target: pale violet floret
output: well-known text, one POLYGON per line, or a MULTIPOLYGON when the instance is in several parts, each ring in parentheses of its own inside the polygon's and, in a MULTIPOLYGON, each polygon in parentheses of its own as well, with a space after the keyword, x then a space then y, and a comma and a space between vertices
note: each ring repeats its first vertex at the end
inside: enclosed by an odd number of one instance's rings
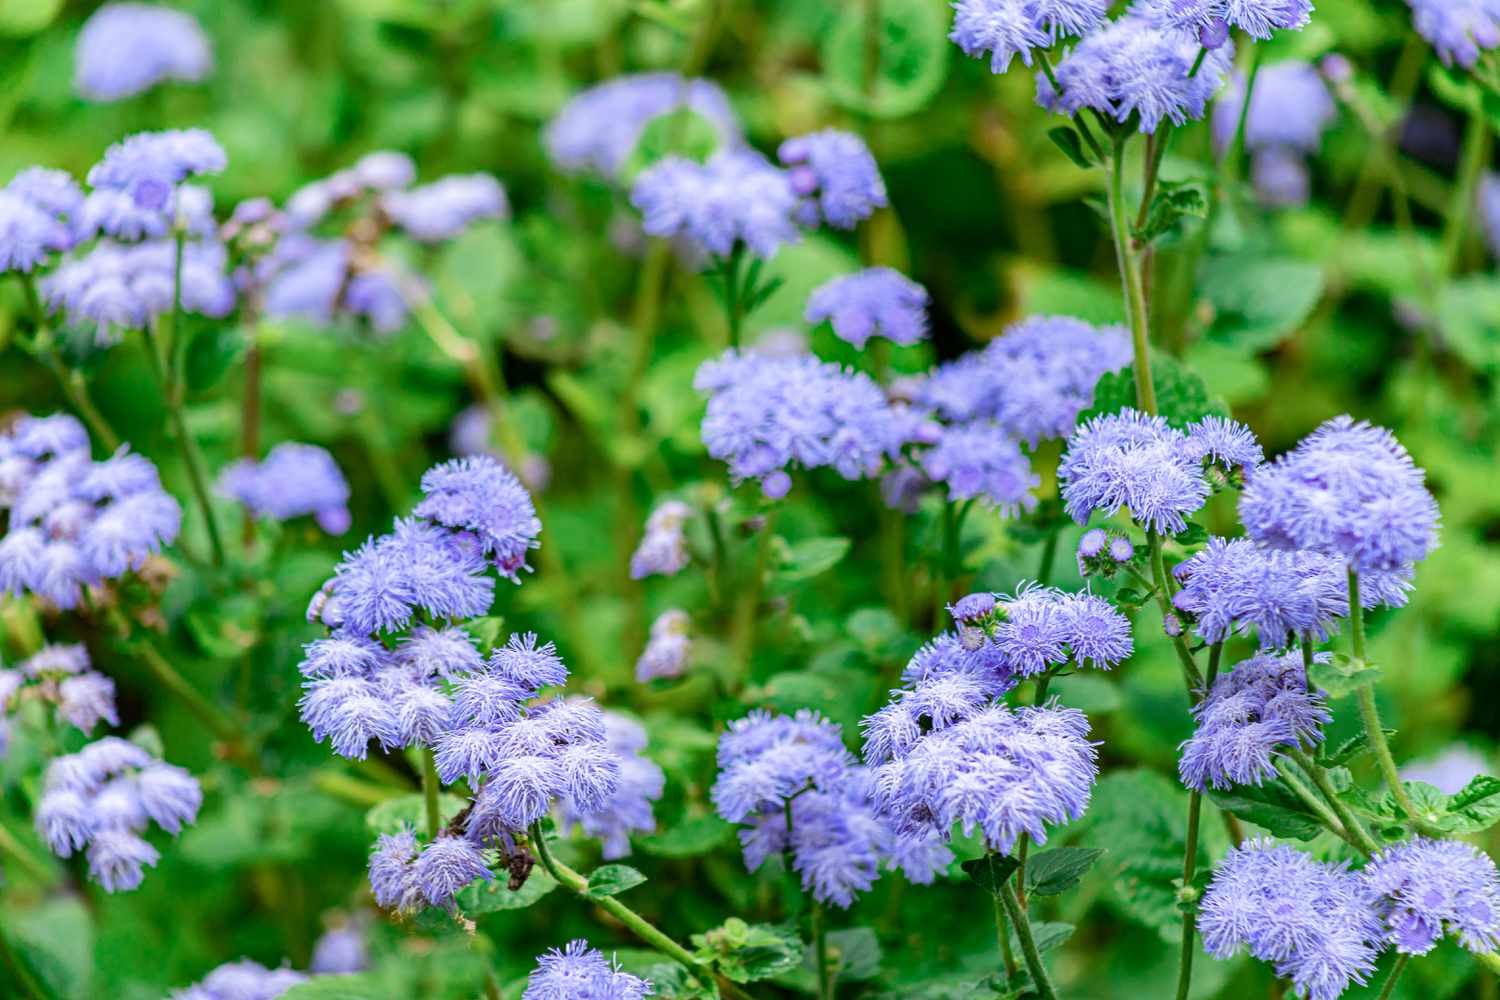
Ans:
POLYGON ((509 217, 509 203, 503 187, 493 176, 481 173, 448 176, 426 185, 408 190, 391 190, 382 197, 381 206, 391 220, 413 238, 426 243, 436 243, 455 238, 474 222, 487 219, 498 220, 509 217))
POLYGON ((330 928, 315 943, 309 969, 314 974, 346 974, 364 971, 370 967, 370 949, 366 936, 359 922, 330 928))
MULTIPOLYGON (((1244 147, 1252 152, 1285 149, 1307 154, 1315 153, 1321 145, 1322 138, 1337 116, 1337 107, 1322 75, 1312 64, 1298 60, 1288 60, 1263 67, 1258 71, 1244 126, 1244 147)), ((1222 153, 1229 145, 1239 124, 1244 103, 1244 77, 1236 73, 1216 101, 1212 124, 1216 147, 1222 153)))
POLYGON ((1386 940, 1402 954, 1420 955, 1430 952, 1445 935, 1453 934, 1468 951, 1483 954, 1500 946, 1500 880, 1493 860, 1470 844, 1454 839, 1436 840, 1420 836, 1382 850, 1362 871, 1366 891, 1383 923, 1386 940))
POLYGON ((1007 436, 997 423, 989 421, 975 421, 971 423, 944 426, 935 444, 921 452, 919 463, 925 475, 934 482, 946 485, 949 501, 981 499, 1007 517, 1017 516, 1021 511, 1034 509, 1038 501, 1034 492, 1041 480, 1033 471, 1029 460, 1015 440, 1007 436))
POLYGON ((93 188, 118 190, 129 194, 142 208, 162 210, 168 207, 179 185, 190 177, 221 172, 227 164, 226 154, 211 134, 201 128, 137 133, 109 147, 102 160, 89 171, 88 182, 93 188))
POLYGON ((440 464, 425 472, 420 483, 425 498, 414 510, 416 515, 471 534, 478 542, 479 548, 501 574, 514 582, 519 582, 518 571, 528 569, 527 552, 540 546, 538 539, 541 527, 531 495, 513 473, 498 461, 488 456, 470 456, 440 464))
POLYGON ((664 612, 652 622, 646 644, 636 664, 636 681, 643 683, 659 678, 679 678, 687 669, 692 649, 691 618, 684 610, 673 608, 664 612))
POLYGON ((539 957, 537 966, 528 979, 520 1000, 640 1000, 655 995, 651 982, 621 971, 618 966, 582 939, 570 942, 562 949, 552 949, 539 957))
POLYGON ((925 288, 894 269, 883 267, 874 267, 832 279, 814 289, 807 302, 804 317, 812 325, 827 320, 839 338, 862 350, 871 337, 880 336, 900 345, 915 344, 927 337, 929 296, 925 288))
POLYGON ((875 159, 862 139, 853 133, 829 129, 787 139, 779 147, 778 158, 788 169, 788 178, 795 193, 802 199, 797 210, 797 221, 810 228, 825 224, 840 229, 852 229, 861 221, 888 204, 886 188, 875 159))
POLYGON ((1276 30, 1299 30, 1309 23, 1313 7, 1311 0, 1138 0, 1131 10, 1161 28, 1191 32, 1206 47, 1211 49, 1223 45, 1230 28, 1237 28, 1259 40, 1269 40, 1276 30))
POLYGON ((794 220, 798 198, 787 175, 754 151, 737 148, 719 151, 702 164, 682 157, 668 157, 646 170, 634 182, 630 200, 641 213, 643 229, 650 235, 677 240, 700 258, 727 258, 740 246, 758 258, 771 258, 782 245, 796 242, 801 236, 794 220))
POLYGON ((312 514, 323 529, 331 534, 342 534, 351 525, 348 507, 349 487, 331 454, 319 446, 286 441, 273 447, 263 462, 243 459, 225 468, 217 483, 218 492, 242 502, 254 515, 284 521, 312 514))
POLYGON ((638 580, 651 575, 673 576, 686 567, 690 559, 684 527, 693 515, 692 507, 681 501, 667 500, 658 505, 649 516, 645 524, 643 536, 632 555, 630 565, 630 578, 638 580))
POLYGON ((1445 64, 1472 68, 1477 64, 1482 54, 1500 45, 1500 5, 1493 0, 1408 0, 1415 30, 1431 44, 1445 64))
POLYGON ((1028 67, 1033 65, 1033 50, 1047 50, 1062 38, 1083 35, 1095 28, 1107 15, 1109 7, 1107 0, 956 0, 953 28, 949 36, 968 56, 979 57, 989 52, 991 72, 1004 73, 1016 56, 1028 67))
POLYGON ((605 743, 620 759, 620 775, 616 791, 603 804, 588 810, 580 810, 570 797, 564 797, 558 801, 558 821, 563 830, 575 826, 587 836, 599 839, 602 845, 602 856, 608 861, 630 854, 630 834, 649 833, 657 828, 651 805, 662 796, 665 786, 665 776, 661 768, 644 753, 647 745, 647 731, 642 725, 623 715, 605 711, 605 743))
POLYGON ((90 16, 79 33, 74 53, 74 85, 79 94, 90 101, 110 102, 140 94, 167 80, 194 82, 204 79, 214 68, 210 41, 197 21, 187 13, 164 6, 125 2, 103 5, 90 16))
POLYGON ((1233 59, 1233 45, 1227 44, 1208 52, 1196 74, 1191 72, 1202 50, 1198 37, 1184 30, 1162 28, 1138 15, 1128 14, 1090 33, 1059 62, 1055 71, 1057 87, 1045 75, 1037 74, 1037 101, 1043 108, 1070 116, 1088 108, 1123 123, 1135 121, 1139 132, 1155 133, 1164 121, 1178 126, 1204 116, 1208 102, 1220 88, 1233 59))
POLYGON ((241 959, 221 965, 207 974, 202 980, 183 990, 173 992, 169 1000, 275 1000, 293 987, 307 981, 309 977, 289 968, 270 969, 252 960, 241 959))
POLYGON ((113 679, 91 669, 91 661, 86 647, 82 643, 68 644, 49 643, 23 661, 13 670, 0 669, 0 717, 18 706, 22 698, 35 699, 55 707, 57 717, 87 734, 102 720, 114 726, 119 724, 113 679))
POLYGON ((648 125, 655 119, 683 108, 706 120, 713 130, 720 148, 743 145, 741 130, 729 101, 717 84, 705 79, 687 79, 673 73, 646 73, 617 77, 576 94, 547 125, 542 137, 549 156, 559 169, 572 173, 591 171, 612 179, 619 179, 648 125))
POLYGON ((83 193, 73 178, 63 171, 33 167, 18 173, 0 192, 0 274, 10 271, 30 273, 56 253, 70 249, 78 239, 77 218, 83 204, 83 193))

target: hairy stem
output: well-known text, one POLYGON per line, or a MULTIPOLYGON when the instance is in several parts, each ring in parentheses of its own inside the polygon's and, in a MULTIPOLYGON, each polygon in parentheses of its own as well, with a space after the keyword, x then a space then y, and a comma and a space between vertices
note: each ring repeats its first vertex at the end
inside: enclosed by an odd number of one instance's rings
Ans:
POLYGON ((424 796, 426 831, 429 842, 436 839, 441 827, 440 802, 440 792, 441 782, 437 771, 434 751, 429 747, 423 747, 421 752, 422 760, 422 790, 424 796))
POLYGON ((1409 962, 1410 956, 1406 954, 1398 954, 1387 978, 1376 1000, 1387 1000, 1394 995, 1394 991, 1397 983, 1409 962))
POLYGON ((1010 943, 1009 922, 1004 902, 999 894, 992 895, 998 941, 1003 967, 1007 978, 1014 976, 1017 970, 1016 960, 1010 943))
POLYGON ((1287 753, 1309 777, 1327 802, 1346 834, 1345 839, 1368 856, 1378 852, 1379 846, 1364 826, 1338 795, 1326 770, 1317 763, 1308 753, 1294 746, 1287 753))
POLYGON ((1057 995, 1037 947, 1026 911, 1020 904, 1012 884, 1007 880, 1000 885, 999 896, 1011 922, 1014 926, 1026 965, 1032 977, 1035 990, 1040 1000, 1056 1000, 1057 995))
POLYGON ((1108 197, 1109 215, 1132 337, 1134 374, 1138 408, 1149 414, 1157 414, 1157 403, 1152 375, 1149 364, 1149 312, 1140 260, 1130 226, 1124 190, 1124 154, 1127 138, 1121 137, 1115 141, 1109 172, 1108 197))
MULTIPOLYGON (((1185 842, 1182 879, 1184 889, 1191 887, 1196 872, 1199 832, 1201 826, 1202 792, 1196 789, 1191 792, 1185 842)), ((1185 1000, 1190 987, 1195 954, 1196 912, 1196 907, 1184 914, 1176 1000, 1185 1000)), ((1216 680, 1224 647, 1221 640, 1210 647, 1207 674, 1201 686, 1202 695, 1206 695, 1216 680)), ((1189 693, 1196 703, 1199 696, 1189 693)))
MULTIPOLYGON (((1364 684, 1357 689, 1357 701, 1367 737, 1381 772, 1399 807, 1416 828, 1425 830, 1426 824, 1405 789, 1380 720, 1373 684, 1364 684)), ((1366 663, 1365 633, 1357 572, 1352 567, 1348 572, 1348 590, 1352 654, 1361 667, 1366 663)))
POLYGON ((818 1000, 835 1000, 835 981, 830 964, 826 931, 826 912, 823 904, 815 901, 812 908, 811 920, 816 960, 817 992, 818 1000))

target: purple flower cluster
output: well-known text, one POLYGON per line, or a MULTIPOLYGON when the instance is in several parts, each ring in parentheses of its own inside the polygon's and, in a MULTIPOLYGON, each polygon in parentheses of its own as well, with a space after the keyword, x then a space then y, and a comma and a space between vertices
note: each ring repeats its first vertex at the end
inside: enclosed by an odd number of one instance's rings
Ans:
POLYGON ((248 958, 218 966, 199 982, 183 990, 173 992, 169 1000, 275 1000, 293 987, 307 981, 309 977, 289 968, 269 969, 248 958))
POLYGON ((182 182, 193 176, 218 173, 227 166, 227 156, 211 134, 201 128, 137 133, 109 147, 102 160, 90 170, 87 180, 92 188, 104 190, 116 190, 126 193, 142 208, 159 211, 172 211, 173 196, 182 182))
POLYGON ((147 557, 175 539, 182 519, 178 503, 162 489, 153 463, 124 449, 100 463, 90 459, 88 434, 78 420, 62 414, 43 418, 25 416, 0 438, 0 510, 10 510, 7 531, 0 539, 0 592, 31 592, 66 610, 78 606, 84 585, 96 586, 140 567, 147 557))
POLYGON ((323 220, 336 211, 369 196, 378 196, 407 187, 415 181, 417 167, 408 155, 396 151, 380 150, 365 155, 349 167, 338 170, 326 177, 311 182, 298 189, 288 200, 285 207, 285 223, 292 232, 301 232, 323 220))
POLYGON ((373 896, 380 906, 407 913, 414 912, 425 904, 445 908, 451 907, 458 892, 477 879, 492 880, 495 874, 487 867, 483 849, 466 838, 443 832, 429 844, 422 845, 409 829, 393 834, 380 834, 368 863, 368 874, 373 896))
POLYGON ((840 727, 805 709, 794 716, 776 716, 759 710, 731 724, 720 740, 718 755, 720 774, 711 794, 717 810, 725 820, 745 826, 739 834, 747 867, 755 871, 771 856, 785 855, 815 899, 847 908, 858 894, 871 888, 883 864, 900 869, 912 882, 929 883, 952 859, 935 832, 900 838, 876 811, 872 777, 843 745, 840 727))
POLYGON ((1096 573, 1110 576, 1122 565, 1128 563, 1134 558, 1135 548, 1128 538, 1121 535, 1114 535, 1102 528, 1096 528, 1085 532, 1080 538, 1076 552, 1080 575, 1087 576, 1096 573))
POLYGON ((1199 906, 1198 925, 1207 952, 1224 960, 1246 949, 1255 958, 1272 963, 1277 976, 1291 981, 1298 995, 1313 1000, 1336 1000, 1352 982, 1365 983, 1373 971, 1381 925, 1366 898, 1359 875, 1348 870, 1347 864, 1322 863, 1291 847, 1255 838, 1232 849, 1216 868, 1199 906))
POLYGON ((1276 30, 1299 30, 1308 24, 1313 7, 1311 0, 1139 0, 1131 10, 1162 29, 1188 32, 1195 36, 1203 46, 1214 50, 1224 44, 1231 28, 1239 28, 1258 40, 1269 40, 1276 30))
POLYGON ((1173 535, 1186 529, 1185 516, 1204 506, 1212 488, 1204 473, 1205 465, 1220 465, 1242 473, 1258 466, 1262 456, 1260 447, 1246 427, 1221 418, 1207 417, 1183 431, 1171 427, 1164 418, 1129 409, 1092 419, 1073 434, 1057 473, 1068 513, 1081 525, 1097 510, 1111 516, 1124 507, 1145 529, 1173 535))
MULTIPOLYGON (((1309 185, 1304 157, 1317 152, 1323 135, 1337 116, 1337 108, 1320 71, 1308 62, 1289 60, 1260 69, 1244 124, 1244 146, 1253 156, 1253 177, 1262 200, 1271 205, 1300 204, 1305 202, 1309 185)), ((1245 78, 1236 74, 1217 100, 1212 122, 1215 145, 1221 154, 1228 148, 1240 124, 1244 100, 1245 78)))
MULTIPOLYGON (((1023 584, 1014 596, 990 595, 995 601, 992 610, 978 616, 963 605, 983 595, 970 595, 952 609, 956 621, 967 627, 960 637, 964 646, 995 662, 1002 674, 997 679, 1009 686, 1014 678, 1031 676, 1068 663, 1108 670, 1129 657, 1133 650, 1129 621, 1106 600, 1088 593, 1068 593, 1057 589, 1023 584)), ((923 670, 924 676, 931 677, 932 669, 923 670)))
POLYGON ((631 191, 631 201, 642 214, 643 229, 650 235, 675 239, 698 258, 726 258, 740 245, 759 258, 770 259, 783 244, 794 243, 801 237, 794 219, 798 208, 797 196, 786 173, 766 161, 760 154, 748 149, 733 148, 719 151, 702 164, 682 157, 666 157, 639 175, 631 191))
POLYGON ((1382 851, 1362 871, 1367 892, 1384 926, 1386 940, 1402 954, 1427 954, 1447 933, 1456 933, 1464 948, 1476 953, 1490 952, 1500 945, 1500 882, 1494 862, 1472 845, 1458 840, 1439 840, 1417 837, 1382 851))
MULTIPOLYGON (((107 347, 119 342, 123 330, 142 329, 155 317, 172 313, 176 300, 177 271, 175 241, 162 237, 133 245, 124 245, 101 239, 89 252, 66 261, 41 282, 41 291, 50 309, 62 312, 71 322, 96 326, 95 344, 107 347)), ((184 244, 181 270, 180 307, 186 312, 218 319, 228 316, 236 304, 236 291, 226 272, 227 249, 219 242, 194 240, 184 244)))
POLYGON ((382 210, 412 238, 424 243, 438 243, 456 238, 475 221, 487 219, 502 220, 509 216, 509 203, 504 189, 496 179, 488 174, 476 173, 464 175, 451 175, 429 184, 408 190, 389 190, 381 200, 382 210))
POLYGON ((645 522, 643 537, 631 557, 630 578, 638 580, 653 575, 674 576, 689 563, 689 554, 684 526, 693 515, 692 507, 682 501, 668 500, 658 505, 645 522))
POLYGON ((187 770, 154 759, 145 749, 117 737, 103 737, 74 754, 53 758, 47 769, 43 793, 36 810, 35 827, 54 853, 62 858, 85 849, 91 876, 109 892, 136 889, 144 878, 143 867, 156 865, 160 854, 139 835, 154 821, 162 830, 175 834, 195 820, 203 798, 198 782, 187 770))
POLYGON ((847 480, 876 476, 887 459, 898 455, 903 445, 934 429, 898 406, 893 406, 872 378, 808 356, 774 357, 731 350, 699 367, 693 386, 710 397, 701 433, 710 456, 727 462, 733 480, 758 479, 768 497, 783 497, 791 485, 786 469, 794 463, 806 468, 832 467, 847 480))
POLYGON ((1128 336, 1122 327, 1097 328, 1074 318, 1032 317, 1011 327, 981 350, 939 366, 915 388, 914 403, 952 421, 967 421, 986 417, 996 420, 1011 436, 1034 445, 1042 439, 1065 436, 1073 430, 1079 413, 1090 406, 1100 376, 1130 364, 1131 352, 1128 336))
POLYGON ((193 16, 167 7, 129 2, 105 4, 90 16, 79 33, 74 53, 74 87, 84 99, 99 102, 111 102, 140 94, 167 80, 198 82, 213 70, 213 58, 209 40, 193 16))
POLYGON ((925 289, 896 270, 885 267, 873 267, 833 279, 817 287, 808 298, 804 318, 809 324, 817 324, 827 319, 838 337, 860 349, 874 336, 882 336, 898 344, 911 346, 928 336, 927 309, 930 297, 925 289))
POLYGON ((1191 71, 1201 51, 1200 39, 1186 30, 1161 28, 1139 14, 1128 14, 1090 33, 1060 61, 1056 68, 1057 88, 1045 75, 1037 75, 1037 101, 1044 109, 1071 116, 1087 107, 1124 123, 1135 117, 1142 133, 1154 133, 1165 120, 1177 125, 1204 117, 1208 102, 1220 88, 1233 60, 1233 45, 1227 43, 1210 51, 1195 75, 1191 71))
MULTIPOLYGON (((866 758, 873 770, 875 805, 901 838, 923 841, 948 838, 956 824, 968 836, 979 830, 989 848, 1008 854, 1024 832, 1038 844, 1046 843, 1048 826, 1079 819, 1087 808, 1098 772, 1095 745, 1088 741, 1089 725, 1084 713, 1052 704, 1015 710, 965 693, 940 706, 934 696, 937 683, 897 692, 897 701, 866 721, 866 758), (926 702, 920 710, 907 703, 926 702)), ((954 673, 942 678, 955 693, 965 684, 964 675, 954 673)))
POLYGON ((349 529, 351 517, 348 507, 349 487, 331 454, 319 446, 285 441, 273 447, 265 459, 258 463, 251 459, 242 459, 225 468, 220 475, 217 486, 219 492, 244 504, 254 516, 284 521, 312 514, 320 526, 330 534, 341 534, 349 529))
POLYGON ((1290 452, 1250 474, 1238 508, 1249 536, 1276 548, 1307 550, 1335 557, 1356 573, 1407 572, 1437 545, 1439 508, 1424 484, 1424 473, 1390 432, 1343 415, 1325 423, 1290 452))
POLYGON ((513 473, 495 460, 480 456, 452 460, 434 467, 422 475, 421 486, 425 498, 413 511, 417 515, 466 534, 503 576, 517 583, 519 569, 530 569, 526 562, 528 551, 540 546, 537 536, 542 529, 531 496, 513 473))
POLYGON ((70 249, 76 241, 75 221, 84 203, 83 193, 74 180, 65 172, 40 168, 30 168, 17 174, 0 192, 0 274, 10 271, 29 273, 54 253, 70 249))
POLYGON ((49 644, 19 664, 16 670, 0 669, 0 717, 14 709, 23 698, 37 699, 55 705, 57 716, 87 734, 102 720, 114 726, 119 724, 113 679, 91 669, 91 662, 87 649, 81 644, 49 644))
POLYGON ((721 149, 743 146, 743 137, 733 109, 723 91, 710 80, 684 78, 672 73, 650 73, 624 76, 607 81, 574 96, 547 126, 542 137, 550 158, 559 169, 572 173, 592 171, 611 179, 619 179, 649 123, 682 108, 691 111, 712 125, 721 149))
MULTIPOLYGON (((1173 572, 1182 588, 1173 596, 1173 605, 1186 620, 1194 624, 1197 636, 1210 644, 1254 629, 1263 649, 1280 649, 1300 639, 1327 640, 1338 620, 1349 615, 1347 578, 1342 562, 1314 552, 1271 549, 1245 539, 1228 540, 1214 536, 1206 547, 1176 566, 1173 572)), ((1361 606, 1404 606, 1411 586, 1409 570, 1371 572, 1362 581, 1361 606)))
POLYGON ((1411 8, 1415 30, 1432 45, 1446 66, 1456 64, 1467 69, 1473 68, 1483 53, 1500 45, 1500 7, 1491 0, 1406 0, 1411 8))
POLYGON ((646 645, 636 663, 636 681, 645 683, 657 678, 675 678, 681 676, 687 666, 692 645, 690 616, 684 611, 676 608, 662 612, 651 625, 646 645))
POLYGON ((923 472, 931 481, 947 484, 950 502, 981 498, 997 509, 1002 516, 1013 517, 1036 506, 1037 500, 1032 491, 1040 485, 1040 478, 1033 472, 1029 459, 1016 442, 994 421, 980 421, 943 427, 935 444, 921 452, 919 461, 923 472))
POLYGON ((1017 55, 1028 68, 1033 62, 1033 50, 1047 50, 1064 37, 1083 35, 1098 26, 1108 13, 1109 0, 958 0, 954 4, 956 20, 949 36, 968 56, 977 57, 990 52, 990 70, 997 74, 1006 72, 1017 55))
POLYGON ((1263 654, 1238 663, 1230 673, 1220 676, 1193 711, 1197 727, 1193 736, 1182 744, 1178 771, 1185 786, 1201 791, 1247 784, 1258 785, 1275 775, 1281 747, 1315 748, 1323 739, 1322 726, 1332 719, 1322 692, 1309 690, 1299 653, 1280 655, 1263 654))
POLYGON ((828 129, 783 141, 777 155, 787 169, 791 187, 801 199, 796 212, 797 221, 808 228, 815 228, 821 223, 840 229, 851 229, 888 203, 885 185, 874 157, 860 136, 847 132, 828 129))
POLYGON ((665 777, 661 768, 643 753, 648 741, 645 728, 633 720, 617 713, 605 711, 605 746, 620 759, 620 771, 617 789, 607 801, 594 808, 582 809, 569 797, 560 798, 558 805, 558 823, 564 830, 576 825, 586 835, 602 841, 602 855, 607 861, 627 856, 631 851, 629 837, 632 832, 650 833, 657 828, 651 804, 661 797, 665 786, 665 777))
POLYGON ((624 972, 582 939, 571 942, 562 949, 552 949, 538 959, 538 965, 529 978, 520 1000, 642 1000, 656 994, 650 982, 624 972))

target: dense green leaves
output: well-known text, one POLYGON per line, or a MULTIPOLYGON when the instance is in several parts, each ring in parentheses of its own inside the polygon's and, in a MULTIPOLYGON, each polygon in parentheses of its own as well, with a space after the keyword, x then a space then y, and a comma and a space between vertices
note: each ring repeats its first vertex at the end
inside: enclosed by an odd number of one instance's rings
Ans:
POLYGON ((738 918, 731 918, 718 928, 692 937, 698 959, 711 965, 726 978, 739 983, 748 983, 771 978, 794 968, 801 962, 804 944, 792 927, 763 924, 750 924, 738 918))
POLYGON ((1299 840, 1310 840, 1325 829, 1316 814, 1278 779, 1258 785, 1237 785, 1229 790, 1211 790, 1207 795, 1214 805, 1262 828, 1278 837, 1299 840))
POLYGON ((1204 263, 1199 282, 1200 292, 1214 308, 1214 319, 1208 331, 1208 338, 1247 353, 1270 349, 1288 337, 1308 318, 1323 293, 1323 270, 1313 263, 1289 257, 1271 257, 1256 251, 1210 257, 1204 263))
MULTIPOLYGON (((1210 393, 1202 378, 1185 365, 1170 356, 1159 352, 1152 355, 1150 364, 1159 412, 1174 426, 1181 427, 1210 414, 1227 415, 1227 407, 1210 393)), ((1100 414, 1114 413, 1124 408, 1138 406, 1133 366, 1122 370, 1103 375, 1096 388, 1093 404, 1081 419, 1100 414)))
POLYGON ((846 107, 883 118, 901 117, 919 109, 934 96, 946 77, 951 48, 947 40, 947 21, 941 9, 918 0, 883 0, 878 6, 879 22, 871 27, 862 4, 846 4, 824 41, 822 51, 824 73, 831 97, 846 107))

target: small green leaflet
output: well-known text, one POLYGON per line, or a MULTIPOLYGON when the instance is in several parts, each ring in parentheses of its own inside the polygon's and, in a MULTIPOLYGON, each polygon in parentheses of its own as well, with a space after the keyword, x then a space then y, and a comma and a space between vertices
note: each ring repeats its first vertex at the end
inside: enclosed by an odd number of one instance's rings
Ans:
POLYGON ((629 866, 616 864, 610 864, 597 869, 589 876, 586 895, 597 899, 616 895, 642 884, 648 879, 637 870, 629 866))
POLYGON ((1106 851, 1102 849, 1079 847, 1063 847, 1036 854, 1029 859, 1026 874, 1026 884, 1029 892, 1039 896, 1055 895, 1067 890, 1078 884, 1082 877, 1106 851))

